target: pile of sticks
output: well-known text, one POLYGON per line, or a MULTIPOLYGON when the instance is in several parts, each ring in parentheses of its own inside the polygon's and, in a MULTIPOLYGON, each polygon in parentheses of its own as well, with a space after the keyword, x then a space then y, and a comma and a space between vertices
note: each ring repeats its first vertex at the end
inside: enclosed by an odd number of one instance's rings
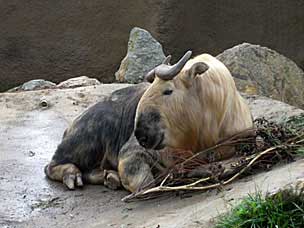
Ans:
POLYGON ((304 155, 304 115, 300 115, 292 118, 280 124, 261 118, 254 120, 255 128, 247 130, 241 133, 223 141, 212 147, 198 153, 193 154, 191 151, 174 151, 174 165, 164 172, 157 175, 154 182, 149 186, 145 186, 140 190, 129 195, 121 200, 128 202, 138 200, 145 200, 158 197, 170 193, 199 191, 220 188, 232 182, 238 178, 265 170, 270 169, 273 165, 284 162, 291 162, 298 156, 304 155), (222 159, 220 155, 216 154, 219 149, 229 147, 234 149, 233 157, 222 159))

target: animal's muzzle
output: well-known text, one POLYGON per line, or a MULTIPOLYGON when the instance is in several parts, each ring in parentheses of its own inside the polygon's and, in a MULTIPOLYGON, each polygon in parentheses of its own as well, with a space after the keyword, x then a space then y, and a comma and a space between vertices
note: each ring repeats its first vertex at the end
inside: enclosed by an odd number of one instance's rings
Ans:
POLYGON ((161 128, 160 127, 160 123, 161 119, 159 113, 156 111, 151 111, 149 112, 143 113, 139 115, 135 128, 135 136, 137 139, 140 145, 148 149, 154 149, 158 150, 163 148, 164 147, 163 143, 164 137, 164 135, 161 128))

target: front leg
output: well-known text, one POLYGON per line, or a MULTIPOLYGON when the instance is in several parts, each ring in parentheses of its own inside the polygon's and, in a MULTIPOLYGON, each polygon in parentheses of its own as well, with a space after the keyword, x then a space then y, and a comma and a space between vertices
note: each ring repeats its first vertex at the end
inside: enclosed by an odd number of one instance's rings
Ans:
POLYGON ((86 183, 93 184, 97 185, 102 184, 107 187, 111 189, 115 190, 121 187, 121 184, 120 179, 118 175, 118 172, 113 170, 107 170, 99 168, 90 171, 83 174, 83 178, 86 183))
POLYGON ((119 160, 118 171, 121 182, 124 188, 130 191, 131 192, 135 192, 148 187, 152 187, 154 184, 154 178, 151 169, 150 165, 145 161, 144 157, 140 156, 140 155, 136 153, 123 158, 119 160))
POLYGON ((106 186, 111 189, 114 190, 115 190, 121 187, 121 183, 119 175, 117 171, 111 170, 104 170, 104 177, 105 175, 104 182, 104 186, 106 186))

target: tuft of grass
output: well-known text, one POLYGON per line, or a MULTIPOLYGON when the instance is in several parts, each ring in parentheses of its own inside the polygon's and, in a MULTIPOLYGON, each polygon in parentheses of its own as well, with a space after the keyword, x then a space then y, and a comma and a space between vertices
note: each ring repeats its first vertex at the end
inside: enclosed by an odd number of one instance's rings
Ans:
POLYGON ((300 114, 300 115, 290 117, 285 123, 285 125, 286 125, 292 128, 293 129, 302 129, 303 131, 304 127, 304 114, 300 114))
POLYGON ((300 147, 302 148, 298 148, 296 151, 296 154, 299 156, 304 156, 304 147, 300 147))
POLYGON ((304 228, 304 190, 286 189, 288 190, 281 191, 272 196, 262 197, 261 193, 257 193, 254 195, 250 195, 244 199, 227 214, 220 217, 215 226, 215 228, 304 228))

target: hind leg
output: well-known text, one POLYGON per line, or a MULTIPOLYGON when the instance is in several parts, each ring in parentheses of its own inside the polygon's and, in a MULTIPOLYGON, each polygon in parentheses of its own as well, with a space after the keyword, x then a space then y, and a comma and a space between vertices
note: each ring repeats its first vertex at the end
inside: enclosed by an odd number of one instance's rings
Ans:
POLYGON ((56 162, 55 161, 51 161, 45 168, 45 173, 49 179, 62 182, 68 189, 73 190, 74 190, 77 185, 77 187, 81 187, 83 186, 82 175, 81 171, 73 164, 72 163, 60 164, 56 164, 56 162))
POLYGON ((117 189, 120 187, 121 187, 120 179, 117 172, 113 170, 105 170, 98 168, 88 172, 84 173, 83 176, 83 180, 88 183, 91 184, 102 184, 113 190, 117 189))
POLYGON ((145 161, 143 157, 138 156, 134 155, 131 155, 120 160, 119 161, 118 171, 121 182, 125 189, 129 190, 131 192, 135 192, 148 187, 152 187, 154 184, 154 178, 149 164, 145 161))

